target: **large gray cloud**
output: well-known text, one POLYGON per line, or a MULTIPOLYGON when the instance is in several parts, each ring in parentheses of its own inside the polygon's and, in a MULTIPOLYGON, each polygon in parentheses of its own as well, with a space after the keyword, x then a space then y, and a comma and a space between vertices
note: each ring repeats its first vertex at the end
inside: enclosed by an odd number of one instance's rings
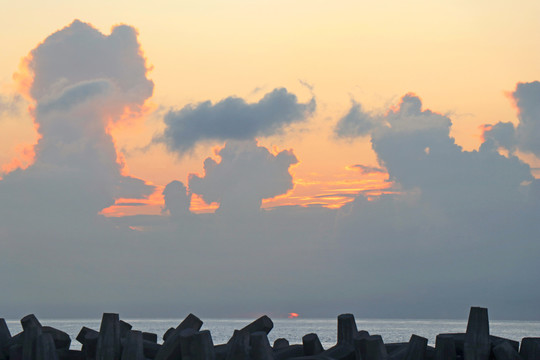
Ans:
POLYGON ((34 164, 26 170, 16 170, 0 180, 0 283, 3 291, 0 303, 3 317, 18 317, 34 311, 40 317, 99 317, 103 311, 120 312, 123 317, 180 317, 192 311, 203 317, 253 316, 264 312, 276 317, 294 311, 306 317, 323 317, 351 311, 359 317, 464 317, 470 305, 488 306, 495 318, 539 319, 540 291, 536 285, 539 273, 540 181, 532 178, 528 167, 511 154, 502 157, 497 149, 519 144, 508 125, 495 125, 478 151, 463 151, 450 136, 451 118, 423 109, 419 97, 406 95, 400 105, 377 117, 365 114, 359 105, 349 120, 353 136, 370 136, 382 168, 356 166, 364 172, 380 171, 384 167, 395 183, 394 194, 367 198, 360 195, 342 209, 290 206, 260 209, 262 199, 286 192, 293 185, 289 167, 297 161, 291 150, 274 155, 251 139, 245 143, 229 141, 219 154, 220 160, 207 159, 204 175, 191 177, 189 190, 223 206, 216 214, 189 214, 190 194, 182 183, 173 180, 164 190, 164 214, 153 216, 128 216, 110 219, 95 214, 119 195, 141 196, 150 189, 142 181, 122 175, 112 140, 104 128, 126 106, 136 110, 151 92, 133 29, 122 27, 113 31, 116 42, 78 21, 42 43, 43 48, 59 46, 58 51, 34 51, 36 118, 41 133, 34 164), (101 53, 109 51, 125 56, 126 76, 119 68, 94 71, 102 56, 116 62, 116 56, 101 53), (46 62, 56 76, 38 76, 38 69, 46 69, 39 54, 48 54, 46 62), (75 52, 83 38, 96 52, 75 52), (357 132, 354 118, 366 120, 370 126, 357 132))
POLYGON ((10 216, 27 216, 32 213, 61 218, 66 215, 82 214, 94 217, 102 209, 113 204, 115 198, 127 197, 138 198, 149 195, 154 189, 139 179, 122 175, 122 164, 107 128, 112 123, 119 120, 126 108, 136 113, 153 91, 153 83, 146 78, 147 69, 138 44, 136 30, 127 26, 117 26, 107 37, 86 23, 74 21, 71 25, 53 34, 31 52, 27 62, 28 71, 31 75, 29 93, 35 101, 34 119, 40 138, 34 148, 35 156, 33 165, 24 170, 19 169, 6 175, 0 183, 1 197, 5 210, 11 205, 10 216))
MULTIPOLYGON (((499 154, 496 147, 492 146, 490 141, 485 142, 478 151, 463 151, 450 135, 451 120, 446 116, 427 110, 423 110, 420 99, 416 96, 409 94, 404 96, 396 109, 389 110, 385 116, 371 121, 378 124, 371 131, 372 146, 378 157, 379 161, 388 171, 391 180, 396 181, 406 190, 419 189, 425 198, 443 204, 447 208, 458 208, 464 205, 485 207, 487 202, 495 204, 513 200, 522 197, 521 183, 533 180, 529 166, 514 156, 507 158, 499 154)), ((335 130, 339 133, 340 125, 349 120, 346 116, 338 124, 335 130)))
POLYGON ((512 95, 518 110, 518 117, 519 121, 517 127, 508 122, 500 122, 492 126, 485 126, 484 137, 493 143, 495 146, 504 148, 511 153, 518 149, 524 152, 532 153, 538 158, 540 158, 540 145, 538 139, 540 136, 540 82, 536 81, 528 83, 518 83, 515 90, 512 95))
POLYGON ((518 145, 521 150, 535 154, 540 159, 540 143, 538 140, 540 137, 540 82, 538 81, 528 83, 519 83, 512 95, 515 100, 519 111, 518 115, 519 119, 519 125, 517 126, 516 133, 518 141, 518 145))
MULTIPOLYGON (((519 294, 511 292, 512 283, 524 288, 540 269, 533 259, 540 251, 536 236, 538 229, 538 181, 532 177, 529 166, 511 154, 506 157, 498 153, 498 146, 512 144, 512 131, 504 124, 495 126, 478 151, 463 151, 450 135, 451 120, 446 116, 424 109, 418 97, 408 93, 397 107, 389 109, 385 116, 369 119, 374 125, 370 132, 372 145, 380 164, 386 168, 392 180, 400 190, 400 194, 384 195, 372 202, 360 195, 340 211, 337 230, 341 248, 350 250, 336 253, 342 264, 362 264, 343 269, 343 273, 351 275, 343 281, 366 283, 375 281, 378 289, 362 301, 378 303, 377 307, 388 309, 394 301, 388 297, 398 295, 403 308, 396 311, 394 316, 402 315, 404 307, 411 315, 439 307, 441 311, 453 312, 469 303, 481 303, 498 310, 505 307, 505 303, 517 302, 530 309, 534 299, 540 299, 540 292, 530 294, 530 300, 522 299, 519 294)), ((341 124, 350 122, 350 118, 342 118, 335 130, 339 134, 341 124)), ((365 124, 367 113, 357 117, 360 125, 365 124)))
POLYGON ((233 140, 246 140, 253 139, 258 136, 268 136, 280 133, 290 124, 304 120, 315 111, 316 105, 315 97, 306 103, 300 103, 295 95, 283 88, 279 88, 267 93, 258 103, 247 103, 243 99, 235 97, 229 97, 214 104, 208 101, 195 105, 188 105, 178 111, 171 111, 166 114, 164 119, 166 126, 165 132, 154 140, 166 143, 169 150, 183 154, 193 149, 197 143, 202 142, 233 140))
POLYGON ((210 157, 206 159, 204 165, 205 173, 203 177, 191 173, 189 180, 189 188, 191 192, 200 194, 207 203, 220 202, 220 211, 225 212, 248 213, 257 212, 261 205, 262 199, 271 198, 285 193, 293 187, 292 178, 289 172, 289 167, 298 162, 292 151, 284 150, 275 155, 271 153, 264 147, 258 146, 254 140, 241 142, 229 142, 218 153, 221 159, 219 163, 210 157))

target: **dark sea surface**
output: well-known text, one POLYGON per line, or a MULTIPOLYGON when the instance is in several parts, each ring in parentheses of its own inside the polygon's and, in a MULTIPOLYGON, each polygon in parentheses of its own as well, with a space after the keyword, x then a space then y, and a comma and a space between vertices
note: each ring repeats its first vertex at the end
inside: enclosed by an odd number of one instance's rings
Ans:
MULTIPOLYGON (((358 330, 366 330, 371 334, 381 334, 385 343, 402 342, 407 342, 412 334, 414 334, 428 338, 430 344, 434 345, 436 335, 441 333, 456 332, 466 332, 466 320, 402 320, 372 319, 366 320, 356 319, 358 330)), ((274 327, 268 336, 271 343, 278 338, 287 338, 291 344, 301 344, 303 336, 309 333, 317 333, 325 349, 334 345, 337 338, 337 319, 297 319, 273 319, 274 327)), ((490 334, 519 341, 524 337, 540 337, 540 322, 524 321, 492 321, 490 323, 490 334)), ((202 319, 204 322, 203 329, 210 330, 215 345, 227 342, 235 329, 240 329, 255 319, 202 319)), ((40 319, 41 323, 64 331, 70 335, 72 340, 71 349, 80 349, 80 345, 75 339, 80 330, 84 326, 94 329, 99 330, 101 319, 48 319, 40 319)), ((171 327, 175 327, 184 319, 122 319, 132 325, 134 330, 158 333, 158 342, 162 342, 162 335, 171 327)), ((13 336, 22 330, 19 320, 5 320, 13 336)))

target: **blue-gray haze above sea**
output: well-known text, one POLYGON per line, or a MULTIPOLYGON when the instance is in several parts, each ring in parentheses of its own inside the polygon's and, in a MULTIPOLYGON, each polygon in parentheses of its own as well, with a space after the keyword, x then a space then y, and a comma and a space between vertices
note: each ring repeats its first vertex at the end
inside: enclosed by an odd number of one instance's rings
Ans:
MULTIPOLYGON (((356 319, 358 330, 367 330, 371 334, 381 334, 385 343, 402 342, 407 342, 412 334, 414 334, 428 338, 430 345, 434 345, 436 335, 441 333, 460 332, 466 332, 466 320, 398 320, 376 319, 362 320, 356 319)), ((303 336, 309 333, 317 333, 325 349, 336 344, 337 334, 337 319, 300 319, 273 319, 274 327, 268 336, 271 343, 278 338, 286 338, 292 344, 301 344, 303 336)), ((540 337, 540 322, 524 321, 496 321, 490 320, 490 334, 519 341, 524 337, 540 337)), ((251 319, 204 319, 203 329, 210 330, 214 344, 221 344, 227 342, 235 329, 239 329, 250 323, 251 319)), ((62 330, 69 334, 72 340, 71 349, 80 349, 80 345, 75 339, 78 333, 83 326, 99 330, 101 319, 95 319, 50 319, 39 319, 42 324, 62 330)), ((134 330, 156 333, 160 343, 163 334, 171 327, 176 327, 183 319, 122 319, 132 325, 134 330)), ((19 320, 6 320, 12 335, 22 331, 19 320)))

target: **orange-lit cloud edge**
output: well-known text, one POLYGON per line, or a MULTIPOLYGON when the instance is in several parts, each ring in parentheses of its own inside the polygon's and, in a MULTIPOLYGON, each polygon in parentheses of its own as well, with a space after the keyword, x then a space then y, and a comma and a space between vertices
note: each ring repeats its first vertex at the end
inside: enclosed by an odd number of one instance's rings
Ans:
MULTIPOLYGON (((361 193, 370 201, 384 194, 395 193, 391 190, 393 183, 388 180, 389 176, 387 172, 373 172, 363 173, 351 166, 347 166, 344 173, 334 176, 321 176, 318 180, 316 176, 310 179, 296 178, 294 169, 301 163, 299 162, 290 167, 289 171, 293 177, 293 188, 285 193, 271 198, 263 199, 261 209, 270 209, 282 206, 299 206, 303 207, 320 206, 333 209, 337 209, 350 202, 361 193)), ((100 214, 109 217, 119 217, 133 215, 159 215, 163 213, 164 201, 163 193, 164 185, 156 186, 155 192, 146 199, 134 199, 120 198, 111 206, 102 210, 100 214)), ((212 213, 220 207, 218 202, 207 204, 199 194, 191 193, 190 211, 197 214, 204 213, 212 213)), ((220 164, 221 160, 218 154, 222 147, 215 147, 213 151, 216 162, 220 164)), ((268 150, 274 155, 280 152, 279 148, 275 146, 268 150)), ((122 175, 130 175, 127 171, 127 165, 123 165, 126 172, 122 175)))
MULTIPOLYGON (((293 181, 293 188, 284 194, 271 198, 263 199, 261 208, 268 209, 283 206, 321 206, 334 209, 339 208, 351 201, 359 194, 363 194, 370 200, 385 193, 391 193, 387 190, 392 187, 392 183, 388 181, 388 174, 384 173, 371 174, 363 174, 358 178, 352 177, 338 180, 325 178, 319 180, 295 178, 294 169, 298 164, 291 166, 293 181)), ((2 173, 6 174, 17 169, 26 169, 34 163, 36 154, 35 148, 41 136, 38 123, 35 119, 35 101, 30 93, 34 78, 30 65, 34 55, 31 50, 21 61, 18 69, 13 76, 18 92, 30 103, 28 110, 33 120, 36 136, 35 141, 31 144, 19 144, 17 148, 17 155, 9 163, 2 165, 2 173)), ((121 132, 130 127, 141 126, 144 118, 158 108, 149 97, 141 106, 126 106, 120 116, 106 118, 106 133, 111 136, 116 152, 116 161, 123 176, 137 177, 131 175, 123 153, 119 148, 116 138, 121 132)), ((140 178, 148 185, 156 186, 154 193, 143 199, 118 198, 113 205, 101 210, 99 214, 109 217, 119 217, 133 215, 162 215, 164 203, 163 191, 164 185, 157 186, 140 178)), ((219 207, 218 203, 207 204, 198 194, 192 194, 190 210, 195 213, 208 213, 213 212, 219 207)), ((139 42, 139 52, 145 63, 147 78, 153 67, 149 63, 139 42)), ((270 151, 275 155, 280 151, 275 145, 270 151)), ((216 147, 213 152, 216 158, 220 148, 216 147)), ((348 171, 352 169, 347 167, 343 170, 348 171)), ((121 24, 114 24, 112 29, 121 24)), ((394 111, 393 107, 388 111, 394 111)))

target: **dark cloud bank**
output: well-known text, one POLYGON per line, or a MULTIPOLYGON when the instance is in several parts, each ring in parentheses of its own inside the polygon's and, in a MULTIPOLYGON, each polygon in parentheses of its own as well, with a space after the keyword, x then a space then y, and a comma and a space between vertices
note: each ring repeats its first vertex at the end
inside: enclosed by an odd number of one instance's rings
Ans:
MULTIPOLYGON (((135 111, 153 91, 133 28, 116 26, 109 37, 78 21, 49 37, 32 52, 33 59, 29 66, 35 75, 30 93, 36 102, 35 118, 41 135, 32 167, 7 174, 0 183, 0 283, 3 293, 0 304, 4 316, 16 317, 33 311, 44 316, 98 316, 105 311, 118 311, 127 316, 181 316, 193 311, 203 316, 253 316, 262 312, 277 315, 295 311, 303 316, 322 317, 350 311, 361 317, 465 317, 470 305, 488 306, 493 318, 539 319, 540 290, 536 284, 539 276, 540 186, 527 165, 514 156, 516 150, 538 154, 540 112, 538 83, 519 84, 513 95, 519 110, 519 125, 501 123, 486 127, 485 140, 478 151, 464 152, 450 136, 451 119, 423 108, 418 96, 404 95, 399 106, 380 117, 365 113, 357 102, 336 125, 338 138, 370 137, 381 167, 385 167, 399 194, 384 195, 372 202, 360 195, 341 209, 289 206, 260 210, 261 200, 285 193, 293 187, 289 168, 298 161, 292 150, 273 153, 256 143, 254 138, 279 133, 289 124, 306 119, 315 109, 315 100, 303 105, 285 89, 275 90, 253 105, 232 97, 215 104, 200 103, 166 115, 166 130, 161 138, 173 152, 183 153, 207 141, 227 141, 215 158, 206 159, 204 175, 191 175, 188 185, 174 180, 164 189, 165 203, 163 216, 137 216, 109 219, 96 214, 119 197, 143 197, 153 190, 141 180, 122 175, 113 141, 105 130, 107 121, 113 121, 127 105, 135 111), (188 212, 192 193, 222 204, 217 213, 198 215, 188 212), (506 148, 508 156, 500 155, 499 148, 506 148)), ((358 164, 362 171, 381 171, 358 164)))

